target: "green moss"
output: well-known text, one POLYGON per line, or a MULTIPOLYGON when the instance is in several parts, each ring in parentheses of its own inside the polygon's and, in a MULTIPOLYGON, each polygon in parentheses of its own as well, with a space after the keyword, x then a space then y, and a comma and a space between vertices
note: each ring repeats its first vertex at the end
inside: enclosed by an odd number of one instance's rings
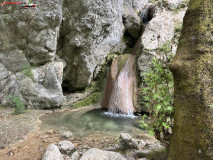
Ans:
POLYGON ((7 107, 8 106, 0 105, 0 109, 3 109, 7 107))
POLYGON ((122 68, 123 68, 127 61, 130 56, 130 54, 123 54, 125 55, 120 55, 118 61, 118 67, 119 73, 122 68))
POLYGON ((106 58, 106 64, 109 66, 111 66, 112 62, 118 55, 116 54, 108 54, 106 58))
POLYGON ((181 32, 183 24, 181 21, 179 24, 178 22, 175 26, 175 30, 173 31, 177 32, 181 32))
POLYGON ((25 66, 24 65, 22 73, 31 78, 33 78, 34 75, 33 75, 32 71, 33 67, 29 65, 25 66))
POLYGON ((78 108, 91 105, 94 104, 96 104, 98 101, 101 94, 100 92, 95 92, 91 94, 91 95, 80 101, 79 101, 73 105, 73 108, 78 108))

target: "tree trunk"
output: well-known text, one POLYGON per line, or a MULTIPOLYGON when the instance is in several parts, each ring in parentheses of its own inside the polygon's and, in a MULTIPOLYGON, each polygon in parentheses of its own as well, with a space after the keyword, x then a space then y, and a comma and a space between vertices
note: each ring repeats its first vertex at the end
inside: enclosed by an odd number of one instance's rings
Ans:
POLYGON ((213 104, 213 0, 190 0, 189 7, 184 18, 183 28, 177 52, 173 61, 170 67, 174 77, 175 89, 175 109, 174 126, 169 149, 169 160, 209 160, 213 159, 213 107, 208 106, 213 104))

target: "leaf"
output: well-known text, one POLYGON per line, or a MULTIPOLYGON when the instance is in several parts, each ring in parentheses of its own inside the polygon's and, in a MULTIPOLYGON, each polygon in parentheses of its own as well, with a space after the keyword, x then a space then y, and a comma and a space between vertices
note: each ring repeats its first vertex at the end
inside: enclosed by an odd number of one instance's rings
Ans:
POLYGON ((213 108, 213 103, 208 106, 212 108, 213 108))

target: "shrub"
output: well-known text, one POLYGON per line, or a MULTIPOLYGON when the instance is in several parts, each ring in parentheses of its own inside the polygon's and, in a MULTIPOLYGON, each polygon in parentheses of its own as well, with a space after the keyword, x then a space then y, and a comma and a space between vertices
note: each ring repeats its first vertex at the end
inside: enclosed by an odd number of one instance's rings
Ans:
MULTIPOLYGON (((169 64, 172 57, 170 56, 166 56, 166 60, 164 61, 160 59, 153 58, 151 62, 150 68, 148 72, 143 74, 144 79, 141 88, 141 94, 143 98, 143 102, 142 103, 147 107, 149 116, 143 115, 142 118, 142 122, 141 127, 146 128, 149 132, 151 134, 155 136, 155 138, 162 142, 166 145, 168 146, 173 123, 173 117, 174 107, 173 103, 174 99, 173 94, 173 78, 172 74, 169 69, 169 64)), ((168 52, 168 47, 169 46, 165 45, 162 50, 168 52)))
POLYGON ((6 98, 10 100, 10 104, 12 107, 16 107, 15 108, 13 112, 14 115, 20 114, 25 112, 25 106, 21 99, 21 98, 18 97, 14 95, 10 95, 6 97, 6 98))

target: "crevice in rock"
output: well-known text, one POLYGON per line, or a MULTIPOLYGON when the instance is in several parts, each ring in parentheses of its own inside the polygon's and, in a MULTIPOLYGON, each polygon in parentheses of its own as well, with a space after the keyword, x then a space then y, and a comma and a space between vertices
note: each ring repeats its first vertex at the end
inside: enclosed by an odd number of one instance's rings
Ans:
POLYGON ((127 46, 127 48, 133 48, 135 43, 134 44, 134 39, 132 35, 126 30, 124 33, 124 38, 123 36, 124 41, 127 46))

